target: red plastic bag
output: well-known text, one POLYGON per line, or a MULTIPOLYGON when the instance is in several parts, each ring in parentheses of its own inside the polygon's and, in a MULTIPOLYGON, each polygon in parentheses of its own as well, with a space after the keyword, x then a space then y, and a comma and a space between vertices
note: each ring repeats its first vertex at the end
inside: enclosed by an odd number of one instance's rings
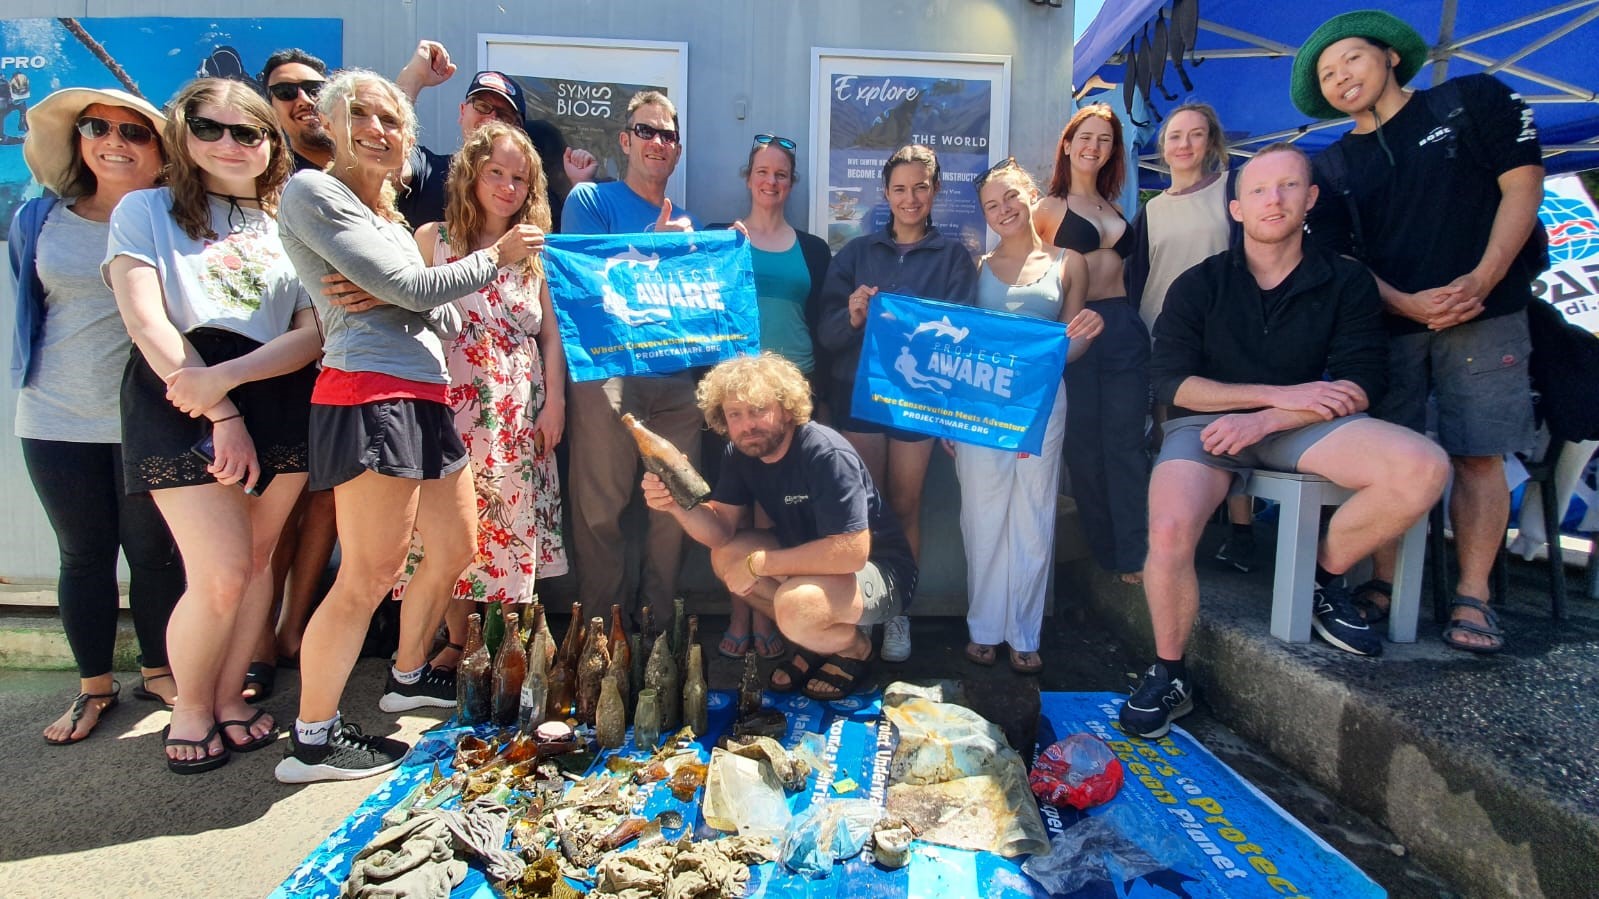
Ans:
POLYGON ((1100 739, 1088 733, 1076 733, 1048 747, 1039 757, 1029 775, 1030 788, 1040 801, 1056 806, 1069 806, 1081 810, 1107 802, 1117 794, 1123 783, 1124 773, 1120 761, 1100 739))

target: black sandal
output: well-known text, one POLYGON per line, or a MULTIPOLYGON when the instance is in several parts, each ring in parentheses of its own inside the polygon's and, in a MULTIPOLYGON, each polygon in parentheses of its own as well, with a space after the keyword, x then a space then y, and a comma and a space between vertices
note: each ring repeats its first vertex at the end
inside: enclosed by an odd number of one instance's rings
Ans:
POLYGON ((241 695, 248 703, 255 704, 268 698, 274 693, 277 670, 275 664, 264 662, 252 662, 245 673, 241 695), (244 695, 252 690, 254 695, 244 695))
POLYGON ((140 684, 133 689, 133 696, 140 700, 157 702, 169 711, 173 709, 173 704, 164 699, 160 694, 148 689, 146 685, 153 680, 169 679, 176 683, 173 675, 170 671, 166 673, 143 677, 140 684))
POLYGON ((254 714, 247 720, 225 720, 216 722, 224 745, 228 750, 238 753, 248 753, 262 748, 275 742, 279 734, 279 729, 276 722, 268 733, 257 737, 250 735, 252 726, 262 717, 267 715, 266 709, 256 709, 254 714), (246 732, 247 739, 241 743, 230 738, 226 729, 231 726, 238 726, 246 732))
POLYGON ((1391 582, 1374 578, 1365 582, 1354 590, 1354 603, 1368 626, 1378 625, 1388 620, 1393 600, 1393 587, 1391 582), (1388 598, 1388 606, 1381 606, 1366 597, 1371 593, 1378 593, 1388 598))
POLYGON ((836 655, 828 656, 821 666, 812 669, 803 691, 805 696, 820 702, 833 702, 844 698, 856 692, 875 658, 875 653, 870 653, 865 659, 850 659, 836 655), (819 681, 833 688, 837 692, 825 693, 810 686, 811 681, 819 681), (837 672, 827 670, 830 665, 837 672))
POLYGON ((1451 648, 1479 654, 1491 654, 1500 652, 1505 646, 1504 634, 1500 627, 1497 614, 1483 601, 1473 597, 1457 595, 1450 604, 1451 618, 1442 633, 1442 641, 1451 648), (1459 607, 1471 608, 1483 614, 1486 624, 1478 624, 1452 615, 1452 610, 1459 607), (1491 642, 1486 645, 1479 645, 1461 640, 1451 634, 1457 631, 1462 631, 1488 638, 1491 642))
POLYGON ((775 667, 768 678, 768 689, 780 693, 790 693, 798 691, 827 658, 821 654, 797 647, 792 656, 775 667), (773 676, 780 672, 785 674, 788 680, 787 684, 779 684, 773 676), (806 668, 800 669, 793 664, 797 660, 803 660, 806 664, 806 668))
POLYGON ((177 774, 186 775, 202 773, 216 769, 227 763, 230 758, 230 753, 224 737, 222 752, 214 756, 209 754, 209 747, 212 739, 218 736, 220 726, 213 721, 212 727, 201 739, 193 740, 169 737, 170 725, 162 729, 163 748, 175 746, 195 746, 205 750, 206 755, 199 759, 185 761, 172 758, 164 753, 169 770, 177 774))
POLYGON ((107 713, 119 704, 120 690, 120 683, 114 679, 112 692, 96 694, 81 692, 75 697, 70 708, 70 728, 75 732, 78 724, 86 712, 89 701, 106 700, 106 704, 99 708, 95 726, 82 737, 65 739, 55 740, 45 736, 45 741, 52 745, 72 745, 85 739, 97 729, 107 713))

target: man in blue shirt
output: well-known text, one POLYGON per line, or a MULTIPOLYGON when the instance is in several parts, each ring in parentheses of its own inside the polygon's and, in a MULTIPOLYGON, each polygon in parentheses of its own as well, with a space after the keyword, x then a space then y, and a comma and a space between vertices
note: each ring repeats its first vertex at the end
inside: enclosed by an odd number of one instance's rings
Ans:
MULTIPOLYGON (((585 617, 600 616, 622 596, 627 573, 621 520, 637 485, 639 461, 635 445, 618 418, 628 412, 679 448, 697 468, 700 459, 701 417, 695 400, 695 375, 688 371, 662 376, 632 376, 569 384, 567 400, 570 465, 567 492, 571 499, 573 540, 580 597, 585 617)), ((695 230, 695 219, 666 198, 666 187, 683 151, 675 107, 663 93, 648 91, 636 95, 628 105, 628 124, 618 137, 628 165, 622 181, 578 184, 567 197, 562 226, 563 233, 603 234, 695 230)), ((683 528, 671 515, 653 511, 648 518, 638 601, 651 607, 658 622, 670 616, 680 562, 683 528)), ((635 612, 629 599, 622 600, 630 615, 635 612)))

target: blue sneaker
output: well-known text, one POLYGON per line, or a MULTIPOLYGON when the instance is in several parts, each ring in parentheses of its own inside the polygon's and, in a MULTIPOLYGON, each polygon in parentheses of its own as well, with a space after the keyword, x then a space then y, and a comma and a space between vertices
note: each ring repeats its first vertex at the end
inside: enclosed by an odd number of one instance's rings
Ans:
POLYGON ((1182 678, 1170 678, 1159 663, 1150 666, 1138 688, 1124 703, 1119 713, 1119 720, 1124 733, 1146 739, 1155 739, 1167 735, 1172 721, 1193 711, 1192 691, 1182 678))
POLYGON ((1335 647, 1361 656, 1380 656, 1383 650, 1381 637, 1371 629, 1355 605, 1353 596, 1343 577, 1336 577, 1326 584, 1316 586, 1313 625, 1314 632, 1335 647))

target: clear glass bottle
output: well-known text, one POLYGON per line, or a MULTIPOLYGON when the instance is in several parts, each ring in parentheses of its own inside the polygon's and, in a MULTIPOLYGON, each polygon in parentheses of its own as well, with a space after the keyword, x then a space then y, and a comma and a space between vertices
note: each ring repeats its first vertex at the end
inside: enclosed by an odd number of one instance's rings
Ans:
POLYGON ((548 631, 535 634, 532 647, 528 654, 527 674, 523 682, 519 700, 518 727, 523 734, 531 735, 536 727, 545 720, 549 689, 547 653, 548 631))
POLYGON ((634 720, 633 743, 636 748, 648 751, 655 750, 659 742, 661 731, 661 718, 658 694, 654 689, 646 688, 639 691, 634 720))
POLYGON ((688 671, 683 690, 683 707, 684 725, 691 728, 696 737, 704 736, 708 728, 708 692, 703 670, 703 648, 697 644, 690 644, 688 654, 688 671))

